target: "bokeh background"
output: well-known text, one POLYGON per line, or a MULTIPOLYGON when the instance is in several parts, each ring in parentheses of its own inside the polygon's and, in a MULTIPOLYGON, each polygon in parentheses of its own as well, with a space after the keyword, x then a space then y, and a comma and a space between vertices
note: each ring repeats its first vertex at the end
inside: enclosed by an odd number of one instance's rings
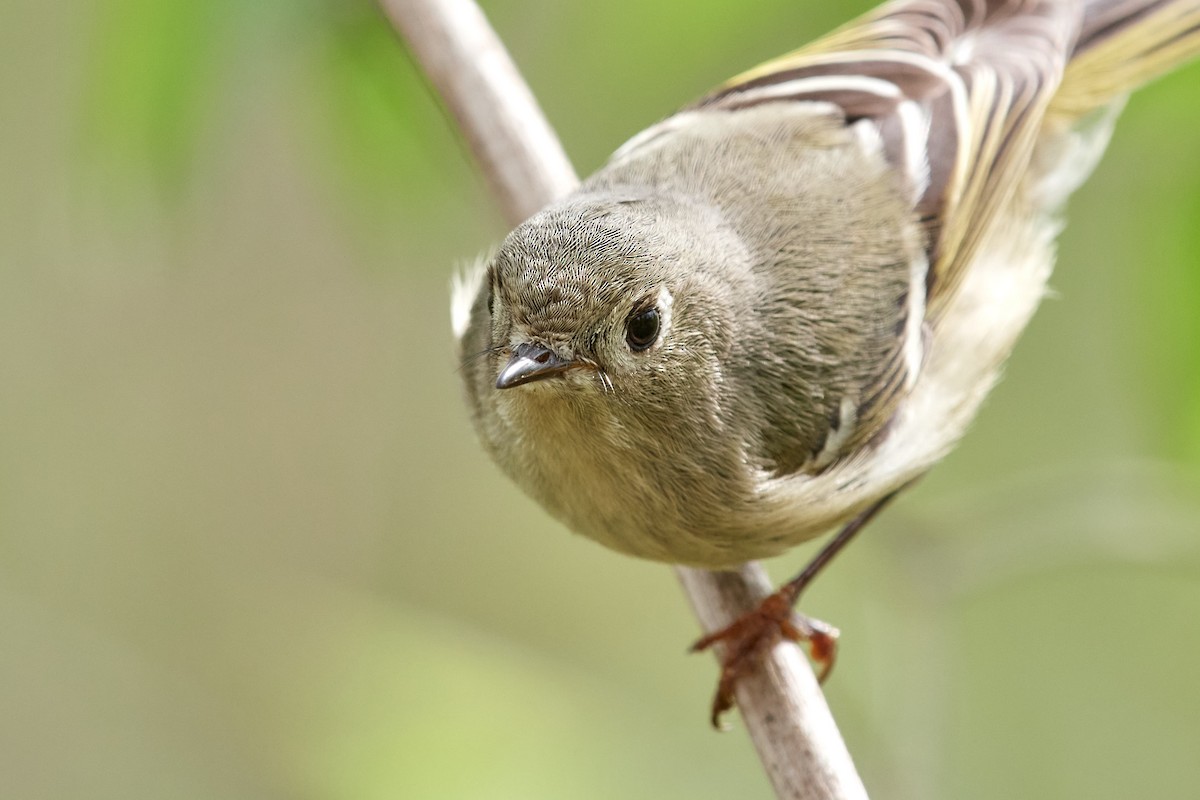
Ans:
MULTIPOLYGON (((461 798, 768 797, 769 789, 742 731, 716 735, 705 722, 715 665, 683 651, 698 632, 669 569, 611 554, 564 531, 505 481, 476 446, 460 398, 447 309, 450 272, 506 233, 454 132, 386 24, 367 0, 6 1, 0 37, 0 793, 5 798, 461 798)), ((826 691, 870 790, 884 798, 1192 798, 1200 782, 1200 66, 1189 67, 1132 99, 1104 165, 1073 203, 1054 288, 963 447, 885 515, 813 588, 803 607, 843 628, 842 660, 826 691)), ((864 2, 491 0, 483 5, 523 69, 581 173, 594 169, 621 141, 724 78, 814 37, 867 7, 864 2)), ((778 579, 801 565, 811 548, 768 565, 778 579)))

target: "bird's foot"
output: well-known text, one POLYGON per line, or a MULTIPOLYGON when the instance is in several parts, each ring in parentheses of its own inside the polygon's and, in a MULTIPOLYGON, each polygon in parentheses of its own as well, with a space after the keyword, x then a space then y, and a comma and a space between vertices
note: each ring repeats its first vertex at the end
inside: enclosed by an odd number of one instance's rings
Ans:
POLYGON ((724 645, 721 672, 711 711, 711 722, 715 728, 721 729, 720 716, 733 707, 735 687, 740 676, 753 667, 759 655, 781 638, 798 643, 807 643, 812 660, 818 669, 818 681, 824 681, 833 666, 836 655, 839 630, 825 622, 796 613, 791 609, 796 597, 785 588, 768 596, 753 610, 743 615, 726 627, 704 636, 692 645, 691 652, 702 651, 717 643, 724 645))

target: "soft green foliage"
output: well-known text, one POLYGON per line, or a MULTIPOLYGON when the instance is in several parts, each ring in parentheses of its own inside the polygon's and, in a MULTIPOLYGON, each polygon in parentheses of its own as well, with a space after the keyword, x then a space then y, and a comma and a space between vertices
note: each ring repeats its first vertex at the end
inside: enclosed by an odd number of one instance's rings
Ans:
POLYGON ((247 5, 225 0, 202 3, 163 3, 152 0, 110 0, 94 8, 94 38, 81 60, 87 76, 82 144, 90 156, 117 161, 124 168, 144 168, 156 179, 173 186, 183 179, 191 161, 203 118, 211 109, 210 100, 223 70, 222 50, 231 32, 246 18, 247 5))
MULTIPOLYGON (((453 203, 455 198, 442 186, 446 162, 455 160, 461 150, 437 112, 420 76, 397 41, 395 32, 371 4, 353 3, 328 15, 324 59, 316 66, 324 73, 322 83, 327 93, 328 107, 323 110, 335 148, 331 160, 353 180, 347 195, 361 212, 413 213, 414 209, 398 197, 397 186, 422 186, 439 195, 440 203, 453 203)), ((373 221, 382 222, 386 213, 377 213, 373 221)))
MULTIPOLYGON (((767 797, 769 790, 742 732, 718 737, 705 726, 713 662, 682 653, 697 631, 668 569, 615 556, 561 530, 498 475, 469 431, 450 344, 447 285, 451 269, 505 234, 453 131, 379 14, 368 1, 172 2, 16 3, 0 30, 0 133, 0 766, 0 798, 458 798, 767 797)), ((842 628, 844 651, 827 693, 873 796, 889 798, 1192 798, 1200 781, 1200 644, 1200 153, 1200 64, 1135 96, 1100 171, 1073 202, 1054 288, 962 449, 879 521, 817 584, 802 606, 842 628)), ((867 3, 500 0, 484 4, 584 172, 626 138, 716 82, 841 23, 867 3)), ((802 564, 806 550, 770 566, 778 578, 802 564)))

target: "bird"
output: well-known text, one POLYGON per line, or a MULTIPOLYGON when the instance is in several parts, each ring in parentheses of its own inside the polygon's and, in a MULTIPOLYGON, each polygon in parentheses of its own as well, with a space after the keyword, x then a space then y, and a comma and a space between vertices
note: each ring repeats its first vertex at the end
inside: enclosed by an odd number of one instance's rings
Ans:
POLYGON ((743 73, 633 137, 575 191, 525 220, 456 284, 451 309, 467 406, 484 449, 516 484, 571 530, 630 556, 714 570, 776 555, 830 531, 838 531, 808 567, 749 614, 696 642, 695 649, 724 644, 724 661, 710 716, 714 725, 733 705, 736 682, 763 647, 783 637, 808 643, 824 678, 835 656, 837 629, 792 610, 804 587, 880 510, 938 463, 960 441, 1046 291, 1067 200, 1098 164, 1128 93, 1200 53, 1200 0, 894 0, 807 46, 743 73))

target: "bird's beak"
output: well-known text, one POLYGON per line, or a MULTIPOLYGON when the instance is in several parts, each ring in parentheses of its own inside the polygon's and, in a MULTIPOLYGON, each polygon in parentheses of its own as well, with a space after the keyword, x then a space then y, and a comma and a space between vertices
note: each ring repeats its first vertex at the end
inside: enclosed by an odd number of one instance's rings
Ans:
POLYGON ((576 365, 576 362, 563 359, 547 348, 541 345, 527 343, 517 345, 511 358, 499 374, 495 384, 497 389, 505 389, 558 375, 576 365))

